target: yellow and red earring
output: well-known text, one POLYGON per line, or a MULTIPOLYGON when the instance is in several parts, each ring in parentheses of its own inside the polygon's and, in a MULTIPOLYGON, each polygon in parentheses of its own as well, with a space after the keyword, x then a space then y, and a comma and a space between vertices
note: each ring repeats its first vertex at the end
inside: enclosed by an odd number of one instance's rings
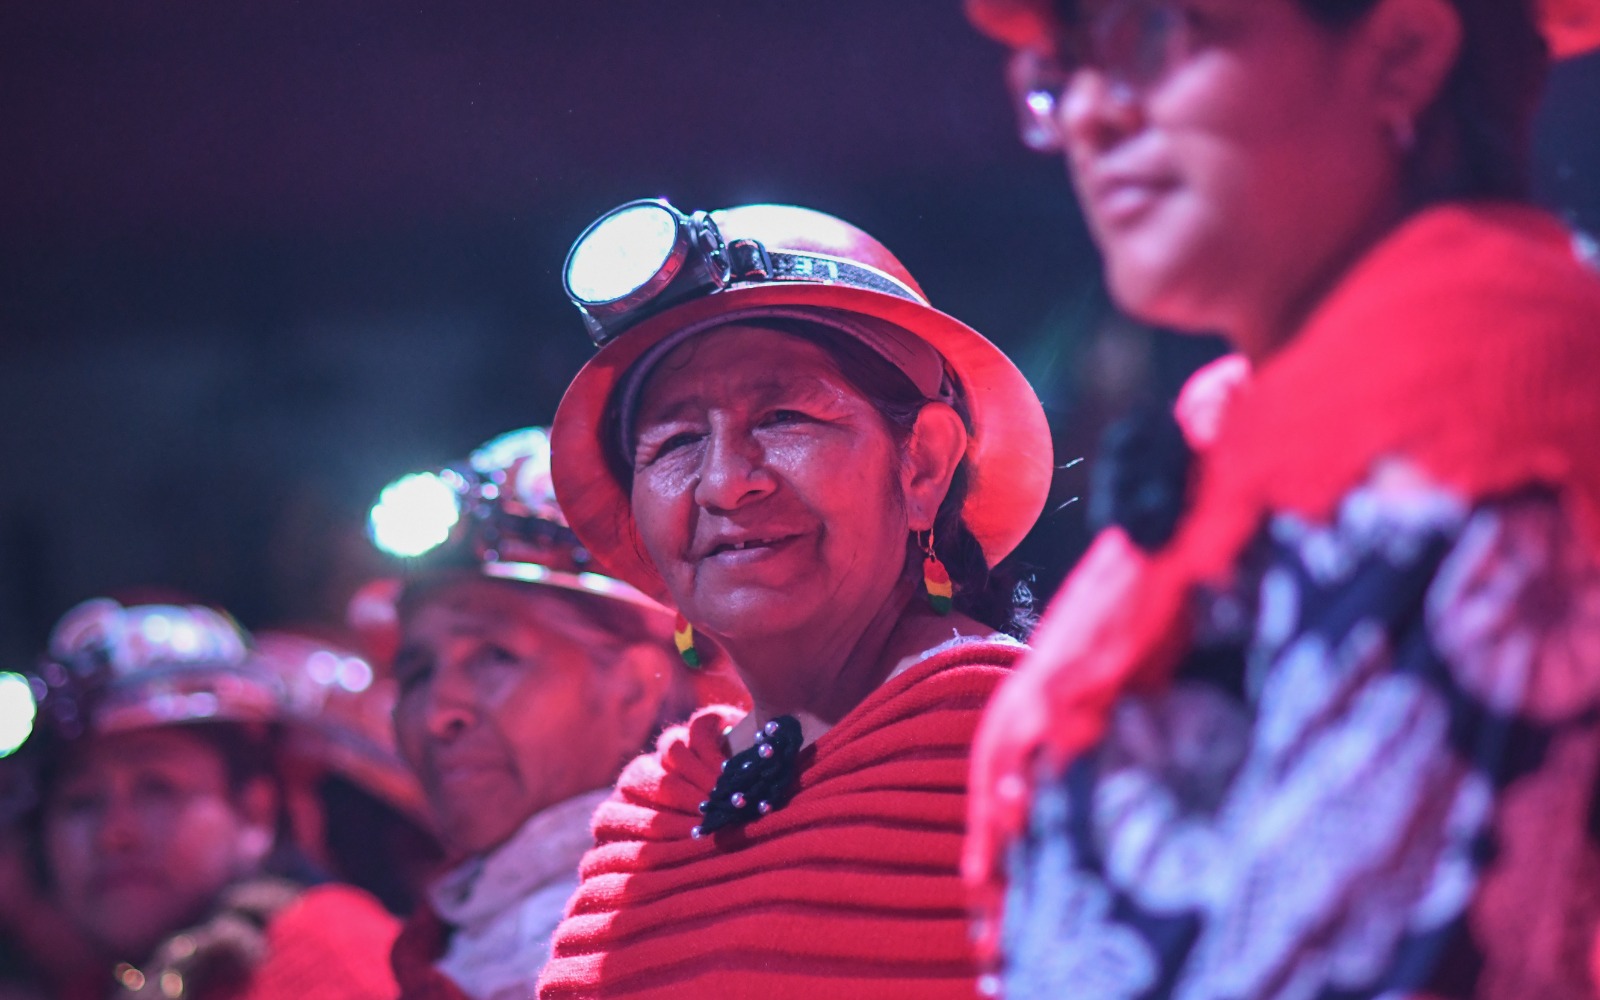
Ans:
POLYGON ((695 639, 692 625, 680 613, 676 617, 674 628, 674 642, 680 656, 687 666, 693 669, 698 669, 702 664, 701 656, 695 645, 695 639))
POLYGON ((946 568, 935 552, 933 533, 931 529, 919 540, 920 546, 925 555, 923 566, 924 572, 924 585, 930 605, 937 614, 944 615, 951 613, 953 605, 953 586, 946 568))

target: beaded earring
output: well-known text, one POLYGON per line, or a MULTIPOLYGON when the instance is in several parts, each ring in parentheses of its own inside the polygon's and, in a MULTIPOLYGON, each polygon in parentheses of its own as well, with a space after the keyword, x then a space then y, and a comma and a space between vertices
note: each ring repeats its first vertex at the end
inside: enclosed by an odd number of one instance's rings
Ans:
POLYGON ((697 669, 701 666, 702 662, 698 649, 696 648, 693 628, 680 613, 676 618, 674 628, 674 642, 680 656, 686 665, 692 669, 697 669))
POLYGON ((937 614, 944 615, 951 613, 953 602, 953 586, 946 568, 935 552, 933 534, 931 528, 923 538, 919 539, 920 546, 925 555, 923 567, 924 571, 924 585, 930 605, 937 614))

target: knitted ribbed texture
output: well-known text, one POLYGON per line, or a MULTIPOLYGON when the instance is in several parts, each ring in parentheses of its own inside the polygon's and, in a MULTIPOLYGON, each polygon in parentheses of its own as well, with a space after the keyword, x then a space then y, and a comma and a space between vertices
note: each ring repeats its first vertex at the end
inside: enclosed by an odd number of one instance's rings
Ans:
POLYGON ((710 709, 663 735, 656 754, 637 759, 621 776, 616 795, 595 813, 597 846, 580 865, 583 881, 555 938, 554 957, 540 980, 540 998, 731 998, 974 998, 975 972, 968 932, 968 912, 956 869, 964 829, 967 752, 983 704, 1020 653, 1018 646, 978 641, 945 650, 893 678, 802 753, 797 793, 786 807, 749 824, 697 840, 689 835, 728 750, 722 731, 739 716, 725 709, 710 709))
POLYGON ((1343 496, 1388 456, 1404 457, 1444 486, 1476 501, 1537 484, 1554 489, 1589 544, 1600 550, 1600 276, 1578 261, 1570 232, 1541 212, 1518 206, 1446 206, 1426 211, 1405 223, 1354 266, 1290 342, 1232 400, 1215 444, 1203 454, 1193 504, 1171 545, 1152 559, 1096 543, 1107 559, 1087 560, 1074 577, 1090 572, 1116 579, 1122 597, 1103 601, 1106 586, 1076 586, 1070 578, 1035 636, 1035 651, 987 718, 974 757, 973 840, 964 863, 970 879, 989 882, 986 903, 992 907, 1005 843, 1021 829, 1027 799, 1002 792, 1026 786, 1037 750, 1063 761, 1101 738, 1110 707, 1123 689, 1164 684, 1188 641, 1187 596, 1197 581, 1221 582, 1266 518, 1285 511, 1326 522, 1343 496))

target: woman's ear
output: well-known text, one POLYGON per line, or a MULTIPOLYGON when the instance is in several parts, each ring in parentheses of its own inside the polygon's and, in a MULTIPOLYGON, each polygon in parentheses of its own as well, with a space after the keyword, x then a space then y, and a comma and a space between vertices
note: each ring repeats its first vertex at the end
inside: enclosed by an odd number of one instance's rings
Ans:
POLYGON ((638 642, 627 646, 611 664, 604 668, 604 711, 613 721, 619 743, 625 752, 632 753, 644 748, 650 733, 660 723, 663 704, 677 667, 669 653, 660 643, 638 642))
POLYGON ((919 413, 906 446, 902 472, 902 491, 905 499, 909 526, 913 531, 925 531, 932 528, 939 507, 945 499, 956 471, 965 455, 968 441, 967 431, 959 415, 947 404, 934 402, 925 405, 919 413))
POLYGON ((1375 97, 1383 126, 1408 135, 1421 115, 1431 106, 1443 90, 1461 52, 1464 31, 1460 14, 1450 0, 1382 0, 1369 16, 1364 31, 1376 57, 1374 68, 1375 97))

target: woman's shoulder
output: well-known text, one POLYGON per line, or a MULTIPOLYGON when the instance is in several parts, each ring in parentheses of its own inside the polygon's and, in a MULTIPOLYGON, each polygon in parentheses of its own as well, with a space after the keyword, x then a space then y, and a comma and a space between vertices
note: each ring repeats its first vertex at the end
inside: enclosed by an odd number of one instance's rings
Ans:
POLYGON ((954 667, 985 665, 1008 669, 1027 651, 1028 646, 1021 641, 1003 633, 956 634, 930 647, 894 672, 898 675, 902 670, 928 665, 929 673, 938 673, 954 667))
POLYGON ((340 883, 327 883, 308 888, 272 922, 268 930, 272 934, 291 934, 304 928, 317 928, 353 939, 387 937, 391 940, 398 933, 399 921, 368 893, 356 887, 340 883))
MULTIPOLYGON (((897 743, 916 744, 928 753, 943 747, 964 757, 984 705, 1027 650, 1025 645, 1001 634, 954 635, 907 659, 886 682, 815 743, 818 758, 829 756, 839 747, 874 736, 850 752, 855 753, 866 747, 892 754, 897 743)), ((595 829, 599 839, 650 840, 698 822, 698 806, 717 779, 728 754, 726 731, 746 714, 730 706, 713 706, 701 709, 686 722, 663 731, 653 752, 639 756, 623 770, 612 796, 595 811, 595 829)))
POLYGON ((394 996, 397 990, 390 964, 390 952, 399 930, 399 921, 366 892, 347 885, 329 883, 307 889, 275 916, 266 928, 268 953, 252 980, 248 1000, 275 1000, 281 996, 316 1000, 352 1000, 394 996))
POLYGON ((1332 300, 1354 314, 1371 313, 1386 335, 1392 336, 1396 318, 1407 320, 1407 327, 1473 329, 1478 337, 1506 336, 1526 350, 1530 334, 1583 347, 1593 345, 1593 323, 1600 306, 1600 254, 1591 238, 1570 229, 1556 217, 1530 206, 1507 203, 1448 203, 1421 211, 1400 226, 1368 255, 1332 300))
POLYGON ((896 734, 899 739, 931 746, 946 744, 965 753, 980 715, 996 688, 1010 674, 1029 647, 1004 635, 993 634, 980 636, 953 636, 903 663, 886 682, 816 742, 819 757, 837 747, 876 735, 871 745, 888 744, 885 733, 896 734))
POLYGON ((909 689, 916 688, 926 697, 936 691, 968 689, 998 683, 1028 651, 1028 645, 1001 633, 971 634, 954 633, 916 654, 905 658, 896 666, 878 692, 864 704, 880 699, 891 700, 905 695, 909 689))

